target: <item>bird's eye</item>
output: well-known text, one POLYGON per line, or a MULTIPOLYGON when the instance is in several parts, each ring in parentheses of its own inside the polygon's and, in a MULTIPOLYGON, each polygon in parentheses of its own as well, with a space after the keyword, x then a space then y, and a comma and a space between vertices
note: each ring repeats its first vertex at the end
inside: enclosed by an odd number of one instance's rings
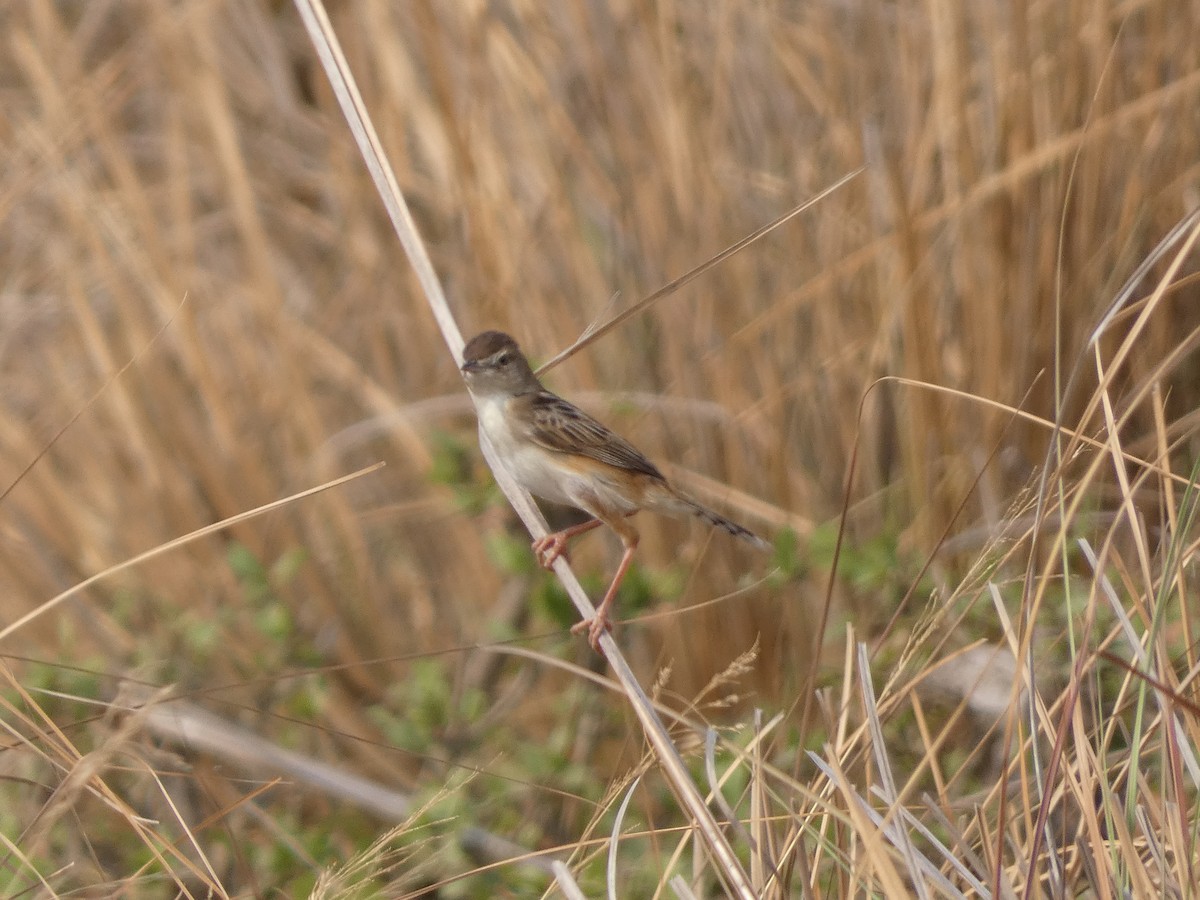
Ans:
POLYGON ((512 360, 512 355, 508 352, 504 352, 497 358, 497 363, 502 366, 509 364, 512 360))

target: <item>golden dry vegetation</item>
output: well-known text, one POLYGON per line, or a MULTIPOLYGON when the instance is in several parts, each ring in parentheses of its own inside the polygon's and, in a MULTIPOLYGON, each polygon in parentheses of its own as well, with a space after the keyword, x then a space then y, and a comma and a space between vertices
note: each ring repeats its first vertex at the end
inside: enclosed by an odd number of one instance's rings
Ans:
MULTIPOLYGON (((684 488, 778 542, 770 561, 698 526, 643 517, 639 566, 622 601, 618 639, 660 702, 686 718, 673 726, 706 788, 702 722, 721 728, 722 791, 749 829, 729 833, 764 896, 1194 896, 1197 833, 1196 587, 1192 562, 1197 409, 1195 209, 1200 202, 1200 6, 1185 2, 445 3, 331 2, 332 21, 464 332, 500 326, 540 359, 861 165, 866 171, 827 199, 554 369, 548 383, 629 435, 684 488)), ((539 868, 502 862, 523 849, 561 851, 590 895, 600 895, 614 811, 643 759, 642 736, 619 696, 588 679, 602 662, 566 631, 573 615, 550 576, 534 569, 522 532, 477 455, 470 403, 292 5, 258 0, 90 3, 22 0, 0 9, 0 480, 1 826, 4 896, 416 896, 536 896, 552 882, 539 868), (174 547, 168 541, 380 461, 385 468, 174 547)), ((678 874, 702 897, 722 890, 680 828, 687 825, 651 765, 622 820, 620 896, 666 896, 678 874)), ((610 534, 583 540, 572 562, 600 590, 617 556, 610 534)))

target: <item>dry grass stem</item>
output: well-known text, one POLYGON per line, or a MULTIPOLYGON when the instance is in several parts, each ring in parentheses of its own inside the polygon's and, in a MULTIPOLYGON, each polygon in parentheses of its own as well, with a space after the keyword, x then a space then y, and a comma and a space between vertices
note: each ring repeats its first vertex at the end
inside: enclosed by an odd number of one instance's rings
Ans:
POLYGON ((646 896, 651 898, 1200 896, 1200 624, 1195 561, 1200 542, 1200 119, 1200 8, 1164 0, 998 4, 340 3, 203 0, 136 4, 33 1, 0 6, 0 143, 0 883, 3 896, 646 896), (612 671, 567 631, 612 574, 617 548, 603 532, 580 540, 555 576, 533 565, 527 534, 571 525, 563 510, 537 508, 482 461, 457 362, 462 332, 512 332, 549 383, 627 436, 685 488, 775 542, 769 561, 692 524, 644 517, 636 562, 622 588, 612 671), (171 691, 156 704, 127 704, 126 684, 171 691))

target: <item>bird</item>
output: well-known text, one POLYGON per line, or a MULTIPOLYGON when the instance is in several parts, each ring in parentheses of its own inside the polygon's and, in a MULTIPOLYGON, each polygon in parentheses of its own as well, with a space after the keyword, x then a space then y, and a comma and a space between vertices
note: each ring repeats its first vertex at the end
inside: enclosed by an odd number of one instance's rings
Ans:
POLYGON ((491 330, 476 335, 464 346, 461 370, 476 410, 479 429, 516 482, 538 498, 584 510, 591 519, 533 541, 532 549, 540 565, 549 570, 566 553, 569 540, 604 524, 620 538, 624 552, 611 583, 593 616, 573 626, 572 633, 587 631, 589 643, 599 653, 601 635, 612 628, 611 613, 617 591, 628 570, 639 542, 639 534, 627 518, 644 509, 682 519, 697 518, 766 552, 772 546, 752 531, 712 510, 675 488, 649 459, 624 438, 542 385, 516 341, 507 333, 491 330))

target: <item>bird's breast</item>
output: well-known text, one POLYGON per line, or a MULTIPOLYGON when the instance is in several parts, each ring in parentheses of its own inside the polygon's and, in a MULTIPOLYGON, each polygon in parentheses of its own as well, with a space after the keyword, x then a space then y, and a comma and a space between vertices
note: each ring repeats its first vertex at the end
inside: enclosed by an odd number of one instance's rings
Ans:
POLYGON ((513 424, 513 418, 506 399, 498 398, 482 401, 477 407, 480 429, 487 437, 498 456, 514 479, 532 494, 557 503, 577 505, 575 500, 577 476, 551 452, 533 442, 513 424))

